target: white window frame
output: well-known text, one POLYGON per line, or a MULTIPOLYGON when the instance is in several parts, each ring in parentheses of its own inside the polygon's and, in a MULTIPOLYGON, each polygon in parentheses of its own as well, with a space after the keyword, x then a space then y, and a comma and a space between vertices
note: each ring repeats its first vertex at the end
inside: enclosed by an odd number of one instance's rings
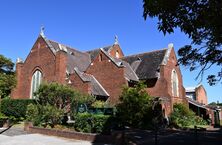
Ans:
POLYGON ((31 99, 35 99, 34 92, 36 92, 40 85, 42 80, 42 76, 43 76, 41 72, 42 71, 36 70, 32 76, 31 84, 30 97, 31 99))
POLYGON ((171 75, 171 79, 172 93, 173 96, 179 97, 179 82, 177 73, 175 69, 173 69, 171 75), (176 88, 176 93, 175 91, 176 88))

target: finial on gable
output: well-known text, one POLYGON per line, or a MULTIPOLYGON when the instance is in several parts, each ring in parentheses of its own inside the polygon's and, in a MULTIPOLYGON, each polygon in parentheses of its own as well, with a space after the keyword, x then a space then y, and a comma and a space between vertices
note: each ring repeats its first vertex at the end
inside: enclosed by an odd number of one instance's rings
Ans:
POLYGON ((173 43, 169 43, 168 46, 169 50, 170 49, 174 48, 174 44, 173 43))
POLYGON ((17 58, 16 63, 23 63, 23 60, 21 58, 17 58))
POLYGON ((41 26, 40 33, 41 36, 44 37, 45 37, 44 32, 45 29, 44 26, 41 26))
POLYGON ((118 36, 116 34, 115 36, 115 44, 114 42, 115 45, 119 44, 118 40, 118 36))

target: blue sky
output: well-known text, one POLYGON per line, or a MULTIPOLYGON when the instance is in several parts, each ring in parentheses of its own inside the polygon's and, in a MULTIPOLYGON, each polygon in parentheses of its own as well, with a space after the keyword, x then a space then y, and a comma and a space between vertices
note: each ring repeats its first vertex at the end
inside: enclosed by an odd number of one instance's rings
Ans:
MULTIPOLYGON (((142 0, 96 0, 92 1, 80 0, 24 0, 17 1, 13 0, 0 0, 0 53, 10 58, 15 62, 16 58, 19 57, 25 59, 38 36, 40 31, 40 28, 43 24, 45 28, 45 34, 47 38, 69 45, 80 50, 84 51, 112 44, 114 43, 114 36, 118 35, 120 45, 125 55, 127 55, 150 51, 158 49, 166 48, 169 43, 173 43, 176 51, 185 44, 188 44, 192 41, 178 29, 172 34, 164 36, 163 33, 157 30, 157 19, 148 18, 146 22, 142 17, 143 11, 142 4, 142 0)), ((208 102, 217 101, 222 102, 221 87, 222 87, 221 83, 213 87, 209 86, 204 78, 202 82, 208 93, 208 102)), ((194 80, 198 71, 190 73, 188 68, 181 66, 183 76, 184 86, 195 86, 200 82, 194 80)), ((204 74, 206 75, 217 71, 218 68, 214 67, 204 74)))

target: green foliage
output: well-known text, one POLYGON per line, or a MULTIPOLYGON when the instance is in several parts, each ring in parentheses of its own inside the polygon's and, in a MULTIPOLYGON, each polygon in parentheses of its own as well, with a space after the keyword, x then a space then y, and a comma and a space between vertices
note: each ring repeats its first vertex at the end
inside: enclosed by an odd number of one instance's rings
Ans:
POLYGON ((0 112, 0 120, 4 120, 9 118, 4 114, 0 112))
POLYGON ((7 116, 0 112, 0 127, 4 127, 3 126, 5 122, 8 118, 7 116))
POLYGON ((104 108, 105 106, 105 102, 103 101, 98 100, 94 102, 93 102, 91 106, 95 108, 104 108))
POLYGON ((68 86, 56 83, 52 83, 48 84, 44 83, 42 84, 41 84, 38 90, 35 94, 37 102, 42 105, 46 105, 48 104, 54 106, 59 109, 63 109, 65 112, 69 112, 70 111, 70 103, 71 105, 71 110, 74 111, 75 111, 76 108, 79 102, 80 103, 90 104, 94 101, 94 97, 90 96, 91 95, 82 94, 79 92, 75 90, 74 90, 68 86))
POLYGON ((78 113, 75 118, 75 122, 74 126, 75 130, 82 132, 91 133, 105 133, 105 134, 110 132, 110 128, 112 123, 111 118, 109 115, 94 114, 84 113, 78 113))
POLYGON ((149 96, 145 89, 146 86, 142 83, 138 83, 134 88, 130 87, 124 87, 122 93, 120 97, 120 103, 117 105, 116 110, 117 108, 117 113, 116 115, 122 124, 123 125, 125 125, 133 127, 143 128, 149 124, 152 120, 154 116, 154 113, 152 108, 153 102, 152 98, 149 96))
POLYGON ((34 103, 34 100, 26 99, 15 99, 5 98, 1 100, 1 105, 0 103, 1 107, 0 105, 1 109, 1 112, 7 116, 11 117, 11 119, 23 120, 25 117, 26 110, 28 105, 34 103))
POLYGON ((190 110, 189 110, 188 106, 187 106, 184 104, 174 104, 174 110, 172 114, 171 115, 171 122, 172 126, 178 127, 181 128, 193 125, 205 125, 207 124, 205 120, 204 120, 200 117, 196 116, 194 112, 190 110))
POLYGON ((15 86, 16 84, 16 80, 15 75, 13 69, 14 65, 12 61, 11 60, 7 58, 2 55, 0 55, 0 98, 4 98, 10 95, 11 91, 15 86))
POLYGON ((157 17, 159 22, 158 23, 158 29, 164 33, 173 33, 176 28, 178 28, 186 34, 192 39, 191 43, 179 49, 178 53, 181 58, 178 59, 180 63, 186 66, 190 66, 190 70, 192 71, 198 68, 201 68, 197 78, 200 76, 203 76, 205 70, 209 69, 212 66, 218 66, 219 70, 218 74, 208 75, 208 81, 210 85, 214 85, 217 82, 221 81, 222 76, 222 72, 221 68, 222 64, 222 49, 221 51, 222 43, 222 30, 221 28, 222 24, 220 20, 222 17, 222 10, 221 12, 222 5, 221 0, 205 0, 201 1, 189 0, 177 0, 179 1, 171 0, 143 0, 144 4, 144 10, 143 15, 145 19, 149 16, 152 18, 157 17))
POLYGON ((33 123, 33 125, 37 126, 38 125, 41 123, 41 118, 39 114, 39 111, 37 105, 31 104, 30 103, 27 107, 26 116, 26 121, 34 122, 33 123))
POLYGON ((27 121, 29 121, 33 122, 34 125, 39 126, 47 127, 49 126, 53 128, 56 125, 61 124, 62 119, 64 114, 64 111, 61 109, 59 109, 54 106, 48 104, 43 106, 41 105, 36 105, 30 104, 27 109, 26 115, 27 117, 27 121))
POLYGON ((62 123, 62 120, 66 113, 67 114, 76 115, 76 110, 78 103, 90 104, 94 101, 94 97, 93 97, 89 95, 81 94, 80 92, 76 91, 69 87, 65 85, 54 83, 48 84, 44 83, 42 84, 41 84, 38 90, 34 95, 35 95, 37 104, 35 105, 29 105, 26 113, 27 119, 28 121, 32 121, 35 125, 46 127, 51 126, 49 127, 54 127, 54 126, 62 123))

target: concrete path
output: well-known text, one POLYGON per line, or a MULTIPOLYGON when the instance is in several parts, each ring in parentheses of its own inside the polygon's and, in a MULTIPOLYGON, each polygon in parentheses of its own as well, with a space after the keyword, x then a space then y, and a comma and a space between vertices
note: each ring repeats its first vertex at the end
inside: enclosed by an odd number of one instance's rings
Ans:
MULTIPOLYGON (((29 133, 24 131, 22 127, 13 127, 1 134, 0 135, 0 145, 106 145, 104 144, 95 144, 87 141, 83 141, 79 140, 69 139, 52 136, 43 135, 39 134, 29 134, 29 133)), ((4 128, 0 128, 0 132, 4 130, 4 128)))
POLYGON ((92 145, 92 143, 84 141, 72 140, 61 138, 50 136, 46 136, 38 134, 26 134, 26 135, 8 136, 4 135, 0 135, 0 145, 92 145))

